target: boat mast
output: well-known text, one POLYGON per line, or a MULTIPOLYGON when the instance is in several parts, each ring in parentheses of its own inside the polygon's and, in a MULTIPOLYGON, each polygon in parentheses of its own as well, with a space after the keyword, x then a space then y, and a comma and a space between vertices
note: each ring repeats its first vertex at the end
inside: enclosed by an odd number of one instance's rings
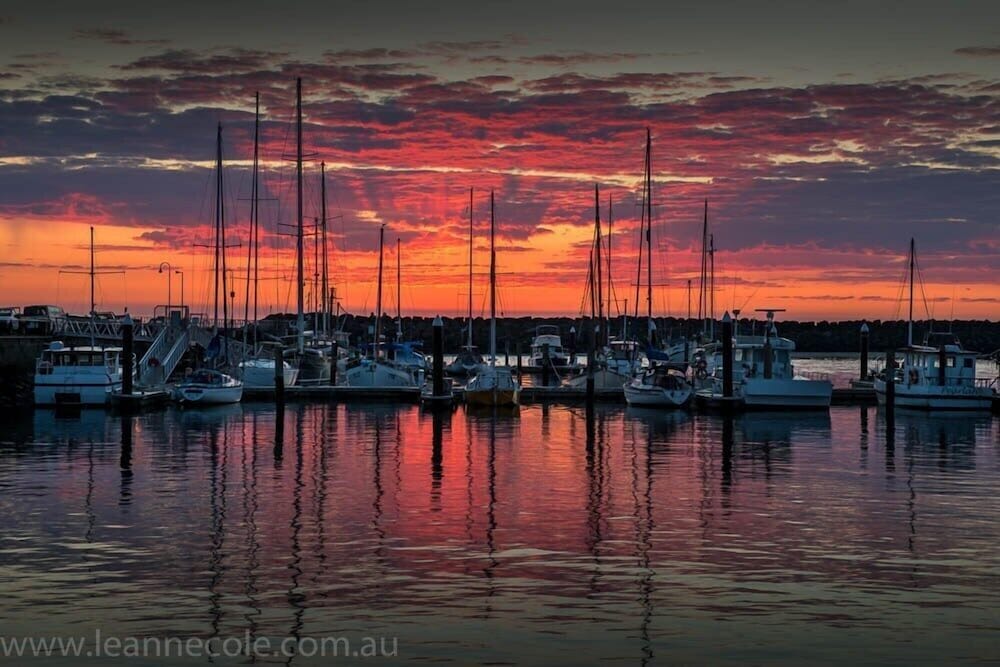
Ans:
POLYGON ((374 354, 376 361, 379 357, 380 349, 382 310, 383 267, 383 254, 384 236, 385 224, 380 225, 379 248, 379 256, 377 286, 377 302, 374 347, 374 354))
POLYGON ((710 267, 708 304, 709 308, 708 316, 709 318, 709 334, 714 341, 714 327, 715 323, 714 318, 715 309, 714 306, 715 292, 714 283, 715 279, 714 262, 715 249, 714 246, 714 234, 709 234, 709 257, 710 267))
MULTIPOLYGON (((222 196, 222 126, 220 122, 217 127, 216 174, 215 236, 214 251, 214 264, 213 321, 214 325, 218 328, 219 292, 220 269, 222 265, 221 254, 221 244, 222 196)), ((223 298, 223 307, 225 310, 225 298, 223 298)), ((223 292, 225 287, 223 282, 223 292)))
POLYGON ((90 228, 90 313, 91 347, 96 347, 95 337, 96 313, 95 288, 95 255, 94 232, 94 228, 92 225, 90 228))
POLYGON ((706 198, 704 204, 704 212, 702 234, 700 275, 699 280, 699 294, 698 317, 702 322, 702 335, 708 334, 708 323, 707 278, 708 222, 708 199, 706 198))
POLYGON ((251 202, 246 292, 244 315, 244 345, 247 341, 247 330, 250 317, 250 298, 251 264, 253 267, 253 320, 255 324, 253 338, 254 346, 257 341, 256 323, 258 319, 259 244, 259 189, 258 180, 259 158, 259 91, 255 95, 255 108, 254 141, 252 165, 251 202))
POLYGON ((609 208, 608 218, 607 253, 607 296, 608 302, 607 315, 607 319, 611 320, 611 306, 613 289, 612 280, 612 245, 613 223, 613 208, 611 195, 609 194, 608 202, 609 208))
POLYGON ((328 301, 329 286, 328 265, 327 226, 327 212, 325 166, 325 162, 321 162, 321 219, 322 241, 322 282, 321 286, 322 302, 322 331, 325 337, 329 332, 329 313, 330 309, 328 301))
POLYGON ((653 346, 653 330, 652 305, 653 294, 652 285, 652 256, 651 233, 652 209, 651 174, 651 135, 650 130, 647 126, 646 165, 646 234, 645 238, 647 246, 647 312, 649 344, 653 346))
POLYGON ((913 314, 914 292, 915 247, 915 240, 911 236, 909 264, 909 313, 908 324, 907 343, 908 347, 913 345, 913 314))
POLYGON ((469 279, 468 302, 468 347, 471 349, 473 345, 473 239, 474 235, 473 220, 473 198, 474 188, 470 187, 469 200, 469 227, 470 231, 469 238, 469 279))
POLYGON ((599 207, 599 186, 595 183, 595 224, 594 283, 596 290, 598 336, 595 342, 595 348, 602 344, 604 323, 602 261, 601 252, 602 240, 599 207))
POLYGON ((490 342, 491 368, 495 368, 496 364, 496 266, 495 239, 495 217, 494 194, 491 189, 490 208, 490 319, 490 342))
POLYGON ((397 247, 396 251, 397 261, 397 274, 396 278, 397 288, 397 330, 396 334, 397 342, 401 342, 402 340, 401 296, 401 245, 400 240, 397 236, 397 247))
POLYGON ((304 352, 304 329, 305 325, 304 312, 304 256, 303 199, 303 163, 302 140, 302 113, 301 90, 302 81, 300 76, 296 83, 296 121, 297 143, 296 163, 297 185, 297 350, 300 355, 304 352))

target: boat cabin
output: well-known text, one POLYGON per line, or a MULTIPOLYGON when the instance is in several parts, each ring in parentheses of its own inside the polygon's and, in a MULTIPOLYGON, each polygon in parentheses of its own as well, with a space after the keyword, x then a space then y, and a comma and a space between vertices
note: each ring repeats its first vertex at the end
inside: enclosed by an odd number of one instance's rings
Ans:
POLYGON ((40 375, 50 375, 71 372, 75 373, 89 369, 100 369, 108 373, 113 374, 120 372, 122 348, 116 347, 101 348, 97 347, 65 347, 60 341, 54 341, 47 349, 43 350, 37 364, 36 372, 40 375))
POLYGON ((909 385, 968 387, 976 385, 976 359, 979 353, 964 350, 955 336, 949 333, 932 333, 927 336, 925 345, 914 345, 900 350, 902 358, 895 372, 895 382, 909 385))

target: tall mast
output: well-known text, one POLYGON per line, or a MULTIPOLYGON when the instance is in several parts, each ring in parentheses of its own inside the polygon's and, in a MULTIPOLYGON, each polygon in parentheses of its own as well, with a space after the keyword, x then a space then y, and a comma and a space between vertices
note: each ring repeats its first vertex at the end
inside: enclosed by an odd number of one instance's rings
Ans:
MULTIPOLYGON (((248 323, 250 319, 250 288, 251 278, 253 282, 253 320, 256 324, 258 317, 258 301, 259 233, 258 214, 259 198, 258 171, 259 167, 259 91, 255 96, 255 108, 254 141, 252 166, 251 201, 246 290, 244 316, 244 342, 246 344, 248 323), (251 277, 251 266, 253 267, 253 272, 251 277)), ((253 341, 256 345, 257 334, 255 325, 253 341)))
POLYGON ((325 166, 325 162, 321 162, 321 219, 322 241, 322 282, 321 286, 322 302, 322 330, 324 335, 328 334, 329 330, 329 313, 330 309, 328 301, 329 287, 328 262, 327 229, 327 212, 325 166))
POLYGON ((650 130, 647 126, 646 165, 646 234, 645 238, 647 246, 647 313, 649 342, 652 346, 653 341, 652 294, 652 255, 651 234, 652 212, 651 169, 651 135, 650 130))
POLYGON ((470 187, 469 200, 469 279, 468 302, 468 345, 470 349, 473 345, 473 239, 474 235, 473 220, 473 198, 474 188, 470 187))
POLYGON ((491 189, 490 208, 490 316, 491 320, 490 325, 490 343, 491 367, 495 368, 496 364, 496 266, 495 239, 495 217, 494 194, 491 189))
POLYGON ((913 346, 913 314, 914 292, 915 247, 915 240, 911 236, 909 264, 909 314, 908 323, 907 346, 913 346))
POLYGON ((90 228, 90 314, 91 348, 96 347, 95 338, 96 302, 95 297, 95 255, 94 232, 94 228, 92 225, 90 228))
POLYGON ((397 274, 396 278, 397 292, 397 333, 396 331, 397 342, 401 342, 402 340, 401 296, 401 245, 400 240, 397 236, 397 246, 396 250, 397 262, 397 274))
POLYGON ((303 199, 303 160, 302 137, 302 125, 301 78, 297 78, 296 89, 296 121, 297 143, 296 163, 297 183, 297 349, 300 355, 304 352, 304 329, 305 325, 304 312, 304 256, 303 199))
POLYGON ((222 124, 219 122, 217 130, 216 173, 215 269, 214 282, 214 299, 213 318, 216 326, 218 326, 219 286, 221 277, 221 287, 223 307, 223 327, 228 326, 229 317, 227 299, 225 237, 224 214, 224 191, 222 137, 222 124))
MULTIPOLYGON (((640 210, 640 240, 637 264, 637 271, 635 283, 635 296, 634 301, 635 319, 638 321, 639 314, 640 294, 642 274, 642 264, 645 242, 644 238, 645 232, 645 207, 640 210)), ((646 191, 647 184, 644 177, 643 184, 643 197, 646 198, 646 191)), ((647 159, 649 147, 647 142, 647 159)), ((648 128, 647 130, 647 139, 648 137, 648 128)))
POLYGON ((704 212, 702 232, 701 253, 701 260, 699 282, 699 292, 698 317, 702 322, 702 333, 706 335, 708 330, 707 303, 707 259, 708 237, 708 199, 706 198, 704 204, 704 212))
POLYGON ((320 236, 320 221, 318 217, 314 219, 313 239, 314 253, 314 271, 312 291, 313 310, 314 310, 313 334, 314 340, 320 328, 320 301, 321 297, 320 293, 320 245, 321 241, 320 236))
POLYGON ((376 361, 379 357, 382 313, 383 262, 383 254, 384 236, 385 224, 380 225, 379 248, 379 256, 377 286, 377 302, 374 347, 374 354, 376 361))
POLYGON ((598 339, 595 344, 600 345, 603 337, 603 322, 604 318, 603 299, 603 288, 602 265, 601 249, 602 241, 599 208, 599 186, 595 183, 595 230, 594 275, 597 307, 598 331, 598 339))
POLYGON ((609 207, 608 220, 607 251, 607 298, 608 302, 607 313, 607 319, 611 320, 612 282, 612 246, 613 220, 612 199, 609 193, 608 203, 609 207))
POLYGON ((708 300, 709 312, 709 331, 710 335, 714 340, 714 327, 715 323, 714 319, 715 311, 714 305, 715 293, 714 283, 715 279, 714 262, 714 256, 715 252, 714 243, 714 234, 709 234, 709 259, 710 265, 709 288, 709 296, 708 300))

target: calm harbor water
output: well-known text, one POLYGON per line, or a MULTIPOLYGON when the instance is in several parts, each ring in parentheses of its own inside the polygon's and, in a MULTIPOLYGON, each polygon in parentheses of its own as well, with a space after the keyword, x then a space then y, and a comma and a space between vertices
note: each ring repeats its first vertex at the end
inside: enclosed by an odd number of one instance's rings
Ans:
MULTIPOLYGON (((272 406, 251 404, 200 410, 170 409, 129 418, 89 410, 66 418, 44 410, 6 419, 0 438, 0 630, 3 636, 82 635, 213 637, 396 637, 399 654, 385 662, 528 664, 782 664, 996 662, 1000 645, 1000 417, 898 413, 891 432, 877 408, 832 408, 828 414, 748 414, 733 418, 599 406, 589 415, 582 407, 526 406, 514 414, 428 413, 413 405, 290 405, 279 415, 272 406)), ((299 657, 256 659, 285 664, 331 663, 299 657)))

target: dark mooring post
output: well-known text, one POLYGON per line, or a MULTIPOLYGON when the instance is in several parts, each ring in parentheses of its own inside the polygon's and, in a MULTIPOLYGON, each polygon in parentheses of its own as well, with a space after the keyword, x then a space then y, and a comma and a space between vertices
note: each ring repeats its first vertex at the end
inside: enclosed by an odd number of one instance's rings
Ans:
POLYGON ((122 391, 123 395, 131 395, 133 391, 134 351, 134 324, 130 315, 126 313, 121 325, 122 338, 123 342, 123 349, 122 368, 123 372, 122 385, 122 391))
POLYGON ((516 358, 517 376, 518 384, 521 385, 523 384, 522 377, 522 347, 520 341, 516 345, 516 358))
POLYGON ((549 381, 551 368, 550 351, 549 344, 545 343, 542 348, 542 386, 549 386, 549 381))
POLYGON ((586 401, 588 406, 592 406, 594 401, 595 393, 595 350, 597 342, 597 332, 592 326, 588 326, 587 333, 588 333, 587 342, 587 368, 586 391, 586 401))
POLYGON ((723 397, 730 400, 733 396, 733 348, 732 325, 732 320, 727 310, 722 320, 722 345, 723 367, 723 397))
POLYGON ((335 386, 337 383, 337 362, 339 351, 339 344, 335 339, 331 344, 331 358, 330 381, 330 386, 335 386))
POLYGON ((571 327, 569 333, 568 346, 570 354, 571 362, 575 363, 577 350, 577 335, 575 327, 571 327))
POLYGON ((284 373, 283 375, 284 365, 282 350, 281 346, 275 346, 274 351, 274 360, 275 370, 274 375, 275 401, 279 409, 283 408, 285 400, 284 373))
POLYGON ((869 335, 869 328, 867 324, 863 322, 860 333, 860 379, 865 380, 868 376, 869 335))
POLYGON ((438 397, 444 395, 444 365, 443 356, 444 342, 443 319, 438 315, 433 322, 433 364, 432 368, 433 378, 433 396, 438 397))
POLYGON ((887 353, 885 369, 885 394, 886 408, 891 415, 894 407, 895 389, 895 353, 893 349, 887 353))
POLYGON ((947 356, 945 347, 943 344, 939 347, 938 360, 938 382, 939 386, 946 386, 946 368, 947 356))

